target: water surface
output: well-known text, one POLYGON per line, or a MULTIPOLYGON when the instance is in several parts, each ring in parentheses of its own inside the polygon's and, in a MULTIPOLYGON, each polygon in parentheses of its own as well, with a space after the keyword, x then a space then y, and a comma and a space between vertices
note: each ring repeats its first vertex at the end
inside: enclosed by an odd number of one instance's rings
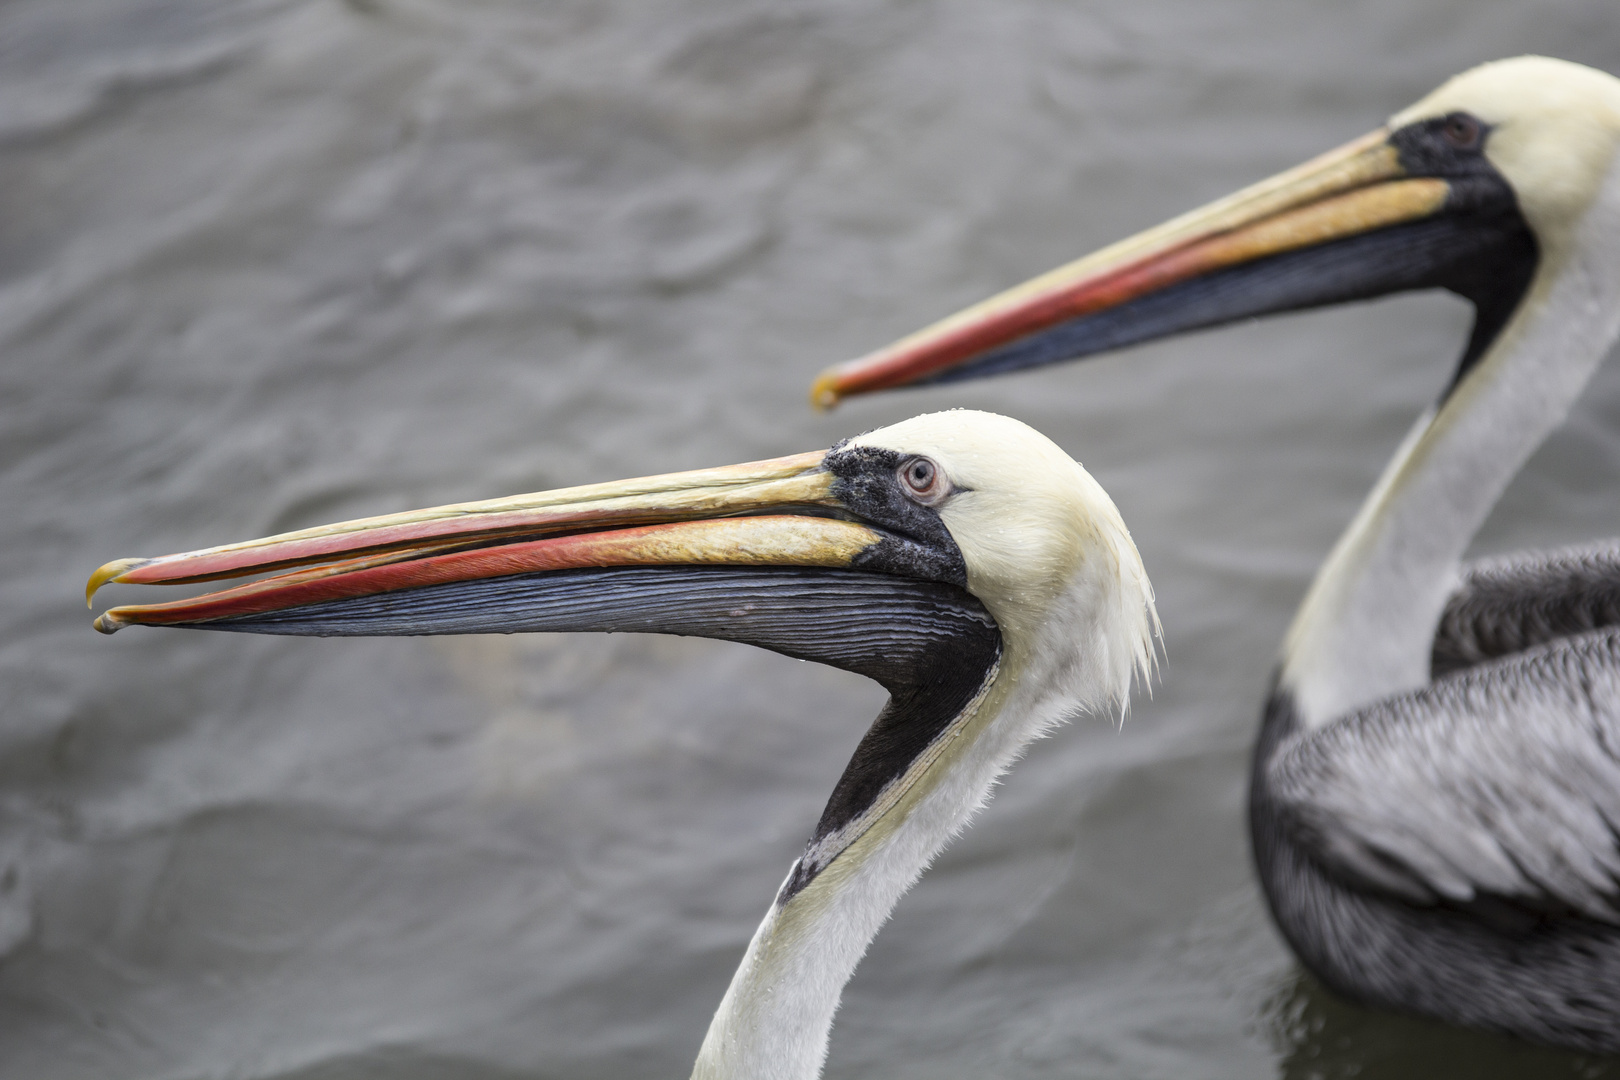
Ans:
MULTIPOLYGON (((1291 0, 803 2, 12 0, 0 19, 0 1076, 419 1080, 684 1076, 736 961, 883 693, 860 679, 731 644, 631 636, 287 641, 140 629, 101 639, 78 601, 87 572, 110 557, 187 549, 346 517, 811 449, 926 409, 966 404, 1016 415, 1054 436, 1109 488, 1131 525, 1158 589, 1169 663, 1123 728, 1085 718, 1032 749, 979 820, 903 902, 850 985, 833 1036, 829 1077, 1401 1078, 1620 1075, 1613 1066, 1345 1006, 1302 976, 1268 923, 1248 863, 1242 813, 1246 758, 1277 641, 1312 572, 1416 412, 1445 385, 1469 312, 1438 294, 1249 325, 1021 377, 859 401, 827 417, 804 406, 812 374, 1032 274, 1360 134, 1452 73, 1484 59, 1536 50, 1620 71, 1613 0, 1291 0)), ((1611 366, 1514 487, 1477 542, 1483 552, 1620 533, 1620 368, 1611 366)))

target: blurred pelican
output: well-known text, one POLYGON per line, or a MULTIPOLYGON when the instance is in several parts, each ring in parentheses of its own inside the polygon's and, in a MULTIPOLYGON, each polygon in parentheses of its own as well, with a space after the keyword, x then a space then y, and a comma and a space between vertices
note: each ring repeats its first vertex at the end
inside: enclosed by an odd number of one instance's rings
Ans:
POLYGON ((955 381, 1049 363, 1239 319, 1425 288, 1447 288, 1474 302, 1475 325, 1449 386, 1416 423, 1317 576, 1286 638, 1254 757, 1250 816, 1255 859, 1277 925, 1305 964, 1332 988, 1361 1001, 1585 1050, 1620 1052, 1620 543, 1461 565, 1464 550, 1516 471, 1562 419, 1620 332, 1620 79, 1576 64, 1525 56, 1482 66, 1456 77, 1373 133, 1299 167, 1061 268, 821 377, 813 392, 817 403, 911 383, 955 381))

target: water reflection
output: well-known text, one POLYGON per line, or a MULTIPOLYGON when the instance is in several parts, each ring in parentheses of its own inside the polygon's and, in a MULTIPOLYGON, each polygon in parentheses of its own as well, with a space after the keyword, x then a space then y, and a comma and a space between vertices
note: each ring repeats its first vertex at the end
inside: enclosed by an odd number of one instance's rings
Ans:
POLYGON ((1354 1005, 1333 994, 1306 973, 1294 973, 1264 1002, 1261 1025, 1278 1052, 1280 1080, 1445 1080, 1452 1077, 1473 1080, 1521 1080, 1527 1076, 1550 1080, 1607 1080, 1620 1077, 1620 1061, 1549 1050, 1492 1034, 1465 1030, 1354 1005))

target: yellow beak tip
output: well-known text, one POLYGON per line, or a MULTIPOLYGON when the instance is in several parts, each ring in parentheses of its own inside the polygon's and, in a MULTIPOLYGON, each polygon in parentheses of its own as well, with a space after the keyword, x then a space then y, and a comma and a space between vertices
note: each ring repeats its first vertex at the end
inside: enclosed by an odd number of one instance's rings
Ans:
POLYGON ((810 395, 811 404, 817 411, 831 411, 840 403, 842 395, 839 391, 836 378, 830 371, 818 377, 812 387, 810 395))
POLYGON ((94 594, 104 585, 119 578, 130 571, 151 561, 146 558, 126 558, 108 562, 96 570, 90 577, 86 587, 86 599, 87 607, 91 606, 94 594))

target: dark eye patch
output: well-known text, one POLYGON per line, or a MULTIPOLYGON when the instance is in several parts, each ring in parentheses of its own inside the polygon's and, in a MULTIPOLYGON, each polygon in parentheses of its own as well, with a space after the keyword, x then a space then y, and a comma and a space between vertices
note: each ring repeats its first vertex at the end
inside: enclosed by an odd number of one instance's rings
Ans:
MULTIPOLYGON (((824 465, 836 478, 832 493, 854 514, 891 534, 856 558, 854 567, 925 580, 941 581, 965 587, 967 579, 965 564, 960 550, 935 509, 922 504, 905 490, 906 481, 899 476, 902 466, 915 459, 897 451, 868 447, 849 447, 843 442, 828 452, 824 465)), ((946 483, 944 476, 936 474, 936 483, 946 483)))
POLYGON ((1390 143, 1397 149, 1403 169, 1411 176, 1444 178, 1450 180, 1480 176, 1500 177, 1483 153, 1491 130, 1484 122, 1466 112, 1454 112, 1443 116, 1422 120, 1399 129, 1390 136, 1390 143))

